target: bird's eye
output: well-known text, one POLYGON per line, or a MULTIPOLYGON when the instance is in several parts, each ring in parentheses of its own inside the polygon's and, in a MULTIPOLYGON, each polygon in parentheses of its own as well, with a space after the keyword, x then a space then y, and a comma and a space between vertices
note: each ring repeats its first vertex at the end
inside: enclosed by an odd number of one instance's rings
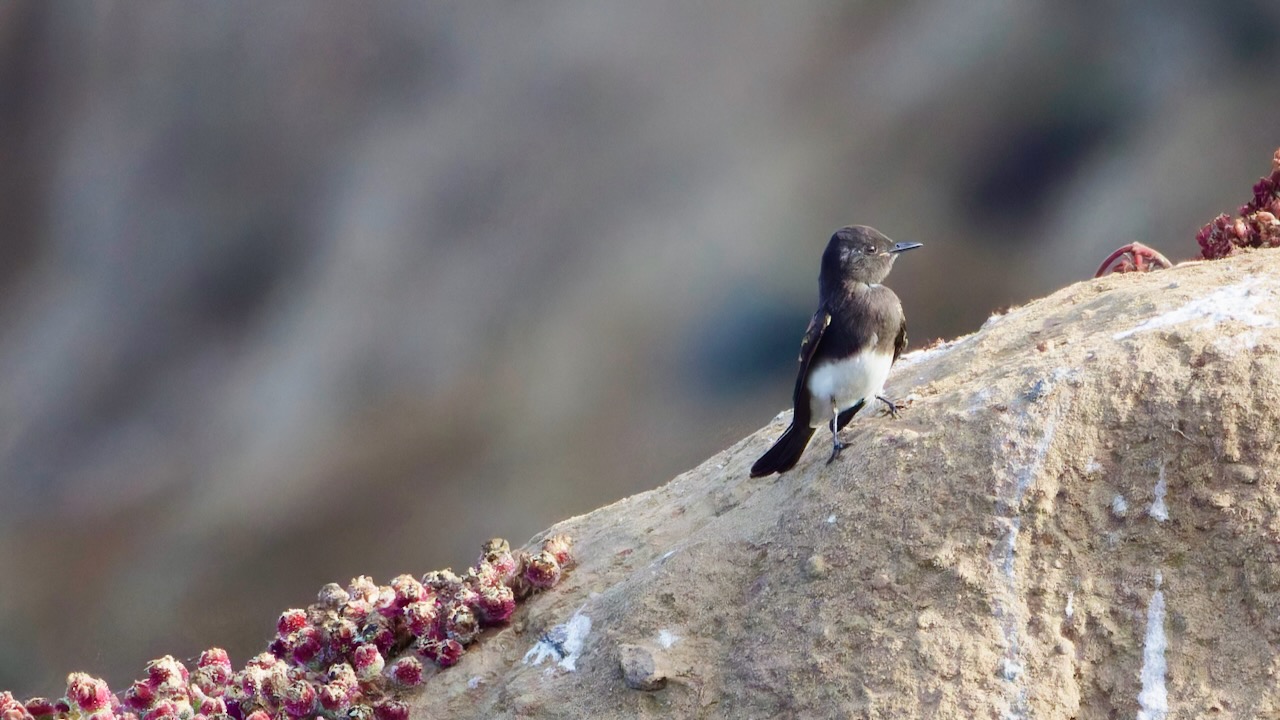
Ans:
POLYGON ((863 247, 863 253, 869 255, 876 254, 876 248, 872 245, 868 245, 863 247))

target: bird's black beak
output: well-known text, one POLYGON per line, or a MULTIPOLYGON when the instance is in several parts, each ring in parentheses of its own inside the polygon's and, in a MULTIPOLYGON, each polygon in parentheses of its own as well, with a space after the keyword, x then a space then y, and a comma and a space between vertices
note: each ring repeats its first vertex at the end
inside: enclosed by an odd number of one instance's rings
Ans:
POLYGON ((888 252, 891 254, 895 254, 922 247, 922 243, 908 242, 898 242, 888 252))

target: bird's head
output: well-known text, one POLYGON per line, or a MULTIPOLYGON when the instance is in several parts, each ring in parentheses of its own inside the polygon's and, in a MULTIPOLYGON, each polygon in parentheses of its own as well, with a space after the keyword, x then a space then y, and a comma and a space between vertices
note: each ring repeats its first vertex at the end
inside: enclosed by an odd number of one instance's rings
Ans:
POLYGON ((823 256, 820 274, 820 290, 825 298, 828 288, 834 289, 849 281, 873 284, 882 282, 889 273, 898 254, 905 251, 921 247, 920 243, 896 243, 875 229, 867 226, 848 226, 836 231, 831 238, 823 256))

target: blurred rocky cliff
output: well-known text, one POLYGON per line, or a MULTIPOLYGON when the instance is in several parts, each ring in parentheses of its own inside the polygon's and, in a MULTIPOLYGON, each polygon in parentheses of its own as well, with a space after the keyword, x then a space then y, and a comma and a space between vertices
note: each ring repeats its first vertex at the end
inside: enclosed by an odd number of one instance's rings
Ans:
POLYGON ((972 330, 992 311, 1088 274, 1112 247, 1140 239, 1177 260, 1193 255, 1196 228, 1239 202, 1280 136, 1276 5, 1243 0, 1055 7, 993 2, 791 3, 769 8, 729 2, 546 4, 272 2, 135 4, 16 1, 0 5, 0 668, 0 686, 25 694, 55 692, 68 669, 85 669, 119 684, 151 657, 226 644, 238 661, 259 647, 279 609, 305 602, 322 583, 364 573, 382 577, 464 562, 486 536, 526 537, 556 519, 657 484, 758 426, 788 402, 795 349, 816 292, 817 259, 832 228, 858 221, 928 246, 894 270, 916 342, 972 330))

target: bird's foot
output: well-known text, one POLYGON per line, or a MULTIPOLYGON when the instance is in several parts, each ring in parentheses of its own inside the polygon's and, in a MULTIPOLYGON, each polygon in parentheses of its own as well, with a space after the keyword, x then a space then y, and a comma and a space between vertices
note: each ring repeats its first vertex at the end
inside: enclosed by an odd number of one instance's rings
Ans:
POLYGON ((906 409, 910 403, 899 400, 891 400, 883 396, 877 396, 877 400, 885 405, 885 409, 884 414, 889 414, 893 419, 897 419, 899 415, 899 411, 906 409))
POLYGON ((826 464, 830 464, 835 461, 845 447, 845 445, 836 440, 833 443, 832 453, 826 464))

